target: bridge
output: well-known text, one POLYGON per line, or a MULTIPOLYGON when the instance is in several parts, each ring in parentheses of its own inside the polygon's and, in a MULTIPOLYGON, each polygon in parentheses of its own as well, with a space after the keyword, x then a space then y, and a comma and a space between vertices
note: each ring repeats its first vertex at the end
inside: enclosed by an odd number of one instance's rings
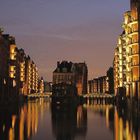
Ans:
POLYGON ((26 96, 29 98, 47 98, 51 97, 52 93, 53 92, 47 92, 43 93, 33 93, 26 96))
POLYGON ((91 93, 83 95, 84 98, 106 98, 104 97, 110 98, 115 97, 113 95, 105 93, 91 93))
POLYGON ((87 94, 83 95, 83 97, 88 103, 97 104, 114 104, 114 95, 112 95, 105 93, 89 93, 91 94, 87 94))
MULTIPOLYGON (((114 104, 114 95, 107 94, 105 93, 89 93, 91 94, 86 94, 82 96, 85 101, 90 104, 114 104)), ((52 96, 52 92, 46 92, 44 93, 34 93, 27 95, 28 100, 29 99, 34 98, 50 98, 52 96)))

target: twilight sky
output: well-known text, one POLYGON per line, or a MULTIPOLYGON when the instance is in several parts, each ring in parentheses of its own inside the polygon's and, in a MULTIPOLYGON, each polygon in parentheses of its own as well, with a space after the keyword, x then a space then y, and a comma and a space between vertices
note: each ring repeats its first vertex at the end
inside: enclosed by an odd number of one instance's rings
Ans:
POLYGON ((27 54, 29 54, 38 66, 40 75, 44 77, 48 81, 52 81, 52 72, 56 66, 56 62, 60 60, 68 60, 76 62, 82 62, 86 61, 89 71, 89 79, 95 77, 100 76, 105 74, 107 70, 112 64, 114 52, 114 48, 116 47, 117 39, 118 35, 122 32, 121 26, 123 19, 123 13, 129 9, 129 0, 1 0, 0 9, 0 26, 4 28, 6 33, 8 33, 16 37, 16 43, 18 48, 23 48, 27 54))

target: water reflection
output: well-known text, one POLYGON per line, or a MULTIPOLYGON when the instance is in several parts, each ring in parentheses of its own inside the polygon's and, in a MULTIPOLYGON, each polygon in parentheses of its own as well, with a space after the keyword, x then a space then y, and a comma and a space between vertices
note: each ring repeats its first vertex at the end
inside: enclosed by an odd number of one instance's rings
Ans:
POLYGON ((140 129, 139 124, 140 126, 140 123, 138 119, 139 118, 136 112, 132 112, 125 109, 121 109, 117 110, 115 107, 114 121, 115 125, 114 129, 115 127, 115 140, 139 140, 140 138, 138 138, 138 132, 140 129))
POLYGON ((22 107, 16 106, 9 107, 3 108, 0 109, 0 139, 5 140, 28 140, 35 135, 36 135, 38 130, 38 126, 39 114, 42 115, 44 111, 44 107, 49 104, 48 103, 42 105, 41 100, 40 101, 28 102, 28 103, 23 105, 22 107))
POLYGON ((131 112, 126 109, 119 109, 113 106, 109 105, 97 105, 89 104, 74 106, 51 106, 50 101, 42 100, 35 101, 31 101, 21 106, 17 106, 4 108, 0 108, 0 140, 31 140, 29 139, 35 140, 39 139, 41 135, 41 140, 45 139, 58 140, 89 140, 96 139, 101 140, 105 138, 108 140, 140 140, 140 122, 139 120, 140 116, 135 111, 131 112))
POLYGON ((79 106, 69 106, 65 107, 61 106, 52 106, 52 124, 53 132, 57 140, 72 140, 76 138, 74 137, 80 136, 84 137, 86 136, 87 128, 87 110, 81 105, 79 106))

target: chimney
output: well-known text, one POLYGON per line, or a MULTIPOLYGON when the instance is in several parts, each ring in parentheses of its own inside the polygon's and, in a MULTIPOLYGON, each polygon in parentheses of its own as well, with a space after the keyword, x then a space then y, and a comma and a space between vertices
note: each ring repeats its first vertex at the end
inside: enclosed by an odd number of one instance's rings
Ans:
POLYGON ((60 63, 61 62, 57 61, 57 67, 59 67, 60 63))

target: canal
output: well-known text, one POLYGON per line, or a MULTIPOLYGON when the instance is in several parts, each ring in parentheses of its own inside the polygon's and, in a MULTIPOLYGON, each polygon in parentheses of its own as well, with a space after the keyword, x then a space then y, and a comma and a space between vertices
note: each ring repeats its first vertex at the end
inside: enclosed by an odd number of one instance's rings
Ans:
POLYGON ((0 108, 0 140, 139 140, 140 134, 140 124, 139 117, 136 112, 131 112, 125 109, 118 109, 111 105, 100 105, 90 104, 67 106, 62 107, 60 106, 52 107, 50 99, 37 99, 39 100, 30 101, 20 106, 11 106, 3 108, 0 108))

